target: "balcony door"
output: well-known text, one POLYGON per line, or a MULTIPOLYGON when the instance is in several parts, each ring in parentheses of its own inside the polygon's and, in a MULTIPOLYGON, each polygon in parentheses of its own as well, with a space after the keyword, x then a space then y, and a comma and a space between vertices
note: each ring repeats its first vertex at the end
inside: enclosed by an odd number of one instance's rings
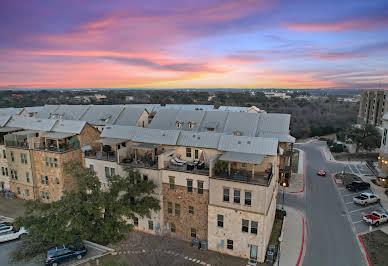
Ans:
POLYGON ((257 261, 257 255, 258 247, 255 245, 250 245, 250 259, 253 260, 257 261))

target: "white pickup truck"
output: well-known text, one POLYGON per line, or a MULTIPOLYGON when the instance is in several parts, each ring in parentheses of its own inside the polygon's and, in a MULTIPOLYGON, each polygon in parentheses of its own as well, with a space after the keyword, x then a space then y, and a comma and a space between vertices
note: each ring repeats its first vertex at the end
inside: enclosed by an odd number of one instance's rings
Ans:
POLYGON ((369 204, 377 203, 381 200, 380 199, 377 195, 371 193, 365 192, 357 196, 353 197, 353 202, 357 204, 365 206, 369 204))
POLYGON ((20 228, 17 232, 16 230, 13 226, 12 229, 8 231, 6 231, 0 232, 0 243, 3 242, 9 241, 13 240, 18 239, 24 234, 27 234, 27 229, 26 231, 24 227, 20 227, 20 228))
POLYGON ((363 216, 363 220, 368 224, 378 226, 383 223, 387 222, 388 220, 388 215, 384 213, 380 213, 375 211, 370 214, 363 216))

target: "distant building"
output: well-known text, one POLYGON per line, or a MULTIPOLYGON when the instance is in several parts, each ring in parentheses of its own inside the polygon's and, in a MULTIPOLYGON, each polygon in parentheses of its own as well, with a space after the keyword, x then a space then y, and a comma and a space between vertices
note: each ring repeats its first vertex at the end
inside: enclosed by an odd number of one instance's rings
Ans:
POLYGON ((288 93, 282 92, 264 92, 265 96, 268 98, 277 97, 275 98, 288 99, 292 97, 286 94, 288 93))
POLYGON ((382 124, 382 120, 384 113, 388 111, 387 105, 388 103, 386 103, 387 99, 388 90, 363 90, 361 94, 359 113, 357 119, 357 123, 363 125, 370 124, 374 126, 379 126, 382 124))
POLYGON ((125 96, 125 100, 126 102, 130 102, 134 100, 134 96, 125 96))

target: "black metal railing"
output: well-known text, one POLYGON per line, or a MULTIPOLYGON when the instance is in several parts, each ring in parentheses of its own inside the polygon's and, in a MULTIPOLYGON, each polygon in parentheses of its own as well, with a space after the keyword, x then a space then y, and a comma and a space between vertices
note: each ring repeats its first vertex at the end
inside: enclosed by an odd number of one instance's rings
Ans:
POLYGON ((78 146, 70 145, 66 144, 52 145, 35 144, 34 147, 35 150, 40 150, 48 152, 61 153, 63 153, 79 149, 78 146))
POLYGON ((111 151, 109 152, 90 150, 92 151, 86 151, 85 153, 85 157, 88 158, 100 160, 111 161, 116 161, 117 159, 117 155, 115 151, 111 151))
POLYGON ((29 147, 28 142, 24 141, 13 141, 7 140, 6 139, 5 144, 8 147, 12 147, 23 148, 28 149, 29 147))
POLYGON ((139 159, 136 160, 135 157, 129 157, 127 158, 120 158, 120 163, 123 164, 130 165, 135 167, 146 168, 158 168, 158 161, 156 156, 155 160, 139 159))
POLYGON ((265 173, 266 172, 255 173, 252 177, 252 174, 245 171, 243 172, 233 172, 233 170, 231 174, 225 173, 215 173, 215 177, 226 179, 233 181, 248 183, 258 185, 263 185, 268 186, 270 183, 273 176, 273 172, 265 173))

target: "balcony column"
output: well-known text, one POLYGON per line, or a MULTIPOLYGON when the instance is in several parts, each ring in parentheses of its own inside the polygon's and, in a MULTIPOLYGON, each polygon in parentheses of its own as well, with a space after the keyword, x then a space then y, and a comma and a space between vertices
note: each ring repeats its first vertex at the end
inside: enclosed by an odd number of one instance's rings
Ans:
POLYGON ((57 144, 57 149, 59 152, 59 140, 58 139, 56 140, 57 144))
POLYGON ((231 174, 231 163, 232 162, 228 161, 228 171, 229 177, 231 174))
POLYGON ((254 177, 254 172, 255 164, 252 164, 252 180, 254 177))
POLYGON ((135 155, 135 161, 137 161, 137 149, 134 149, 135 155))

